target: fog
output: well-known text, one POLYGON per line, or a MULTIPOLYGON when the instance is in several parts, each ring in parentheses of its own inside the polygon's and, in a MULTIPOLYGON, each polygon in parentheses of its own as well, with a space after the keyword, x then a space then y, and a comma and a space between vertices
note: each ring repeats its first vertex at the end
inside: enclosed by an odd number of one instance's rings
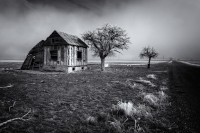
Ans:
MULTIPOLYGON (((154 47, 160 54, 159 58, 162 59, 164 57, 168 59, 168 57, 186 59, 200 59, 200 18, 199 14, 200 10, 200 0, 122 0, 59 0, 55 1, 51 0, 0 0, 0 59, 24 59, 30 49, 40 41, 45 39, 55 30, 60 31, 80 37, 85 32, 89 30, 94 30, 106 23, 119 26, 125 30, 130 38, 131 43, 128 50, 122 51, 122 54, 117 54, 117 56, 109 59, 130 60, 135 60, 139 59, 139 54, 143 47, 148 46, 154 47)), ((99 58, 92 58, 92 53, 90 50, 89 55, 89 60, 94 60, 99 58)))

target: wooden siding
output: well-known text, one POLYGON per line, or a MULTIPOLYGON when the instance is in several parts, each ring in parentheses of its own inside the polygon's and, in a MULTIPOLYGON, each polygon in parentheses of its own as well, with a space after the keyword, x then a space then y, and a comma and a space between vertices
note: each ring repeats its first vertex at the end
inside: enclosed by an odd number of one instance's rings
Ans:
MULTIPOLYGON (((78 43, 77 45, 69 44, 56 32, 54 32, 45 40, 47 41, 42 41, 33 47, 27 56, 27 57, 24 62, 21 69, 31 69, 44 67, 57 68, 57 67, 62 68, 67 70, 69 66, 70 67, 72 68, 75 67, 81 67, 85 65, 87 65, 87 45, 81 46, 78 43), (78 51, 82 52, 81 53, 81 57, 77 58, 80 53, 78 54, 78 51)), ((70 40, 73 41, 73 38, 70 40)), ((83 43, 85 42, 80 42, 83 43)))

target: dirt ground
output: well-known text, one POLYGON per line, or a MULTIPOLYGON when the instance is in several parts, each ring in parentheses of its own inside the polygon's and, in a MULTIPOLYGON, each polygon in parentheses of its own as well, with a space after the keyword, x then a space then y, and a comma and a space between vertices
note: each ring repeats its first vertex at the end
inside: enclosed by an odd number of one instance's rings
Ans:
POLYGON ((179 132, 185 132, 196 133, 200 132, 200 81, 199 79, 200 75, 200 67, 187 65, 182 63, 174 62, 173 62, 170 68, 169 74, 170 80, 169 78, 171 101, 172 104, 171 109, 172 116, 174 119, 174 125, 176 125, 176 131, 179 132))
POLYGON ((0 72, 0 124, 14 118, 21 117, 28 112, 31 112, 21 120, 12 121, 0 126, 0 132, 49 132, 130 132, 172 132, 178 129, 173 125, 171 117, 169 116, 171 103, 169 102, 170 96, 167 99, 163 100, 158 99, 160 96, 160 92, 162 92, 162 96, 171 94, 168 89, 162 91, 162 88, 168 88, 171 82, 169 82, 171 66, 173 64, 165 63, 158 64, 154 64, 150 69, 142 66, 114 66, 107 68, 105 72, 101 72, 98 65, 90 65, 90 70, 81 71, 67 74, 59 73, 28 73, 18 70, 8 70, 0 72), (146 112, 145 112, 140 109, 140 114, 128 116, 115 111, 114 107, 121 102, 126 102, 131 101, 136 108, 143 107, 146 112), (146 84, 138 85, 138 80, 141 79, 147 80, 154 85, 146 84), (152 95, 157 98, 156 102, 154 103, 149 102, 147 98, 152 95), (156 79, 146 77, 149 74, 154 74, 156 79))

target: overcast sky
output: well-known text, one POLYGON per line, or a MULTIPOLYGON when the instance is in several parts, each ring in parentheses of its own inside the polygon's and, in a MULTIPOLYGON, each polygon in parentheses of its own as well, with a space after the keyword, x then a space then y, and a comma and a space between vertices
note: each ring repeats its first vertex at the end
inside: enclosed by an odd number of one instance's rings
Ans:
MULTIPOLYGON (((148 46, 154 47, 160 54, 159 58, 167 58, 171 57, 176 58, 200 59, 200 0, 0 0, 0 59, 24 59, 31 48, 41 40, 45 40, 54 30, 60 31, 80 37, 85 32, 89 30, 94 30, 106 23, 119 26, 127 32, 131 42, 129 49, 116 56, 115 59, 128 60, 134 60, 139 59, 139 54, 143 47, 148 46)), ((93 59, 90 52, 89 55, 89 60, 93 59)))

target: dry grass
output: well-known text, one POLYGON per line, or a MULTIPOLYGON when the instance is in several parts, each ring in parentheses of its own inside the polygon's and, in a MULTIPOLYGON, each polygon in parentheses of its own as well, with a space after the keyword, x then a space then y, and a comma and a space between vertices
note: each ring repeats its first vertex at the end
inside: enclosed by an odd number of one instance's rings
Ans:
POLYGON ((138 81, 142 83, 146 84, 152 87, 156 87, 156 85, 151 82, 152 81, 146 80, 145 79, 141 77, 140 76, 138 81))
POLYGON ((149 74, 148 73, 147 78, 153 79, 157 79, 155 74, 149 74))
POLYGON ((136 132, 147 132, 166 131, 168 128, 165 119, 164 121, 165 108, 167 108, 168 97, 166 97, 168 89, 162 90, 162 83, 167 77, 167 73, 162 73, 156 74, 157 80, 150 79, 147 85, 134 82, 136 80, 141 76, 144 81, 147 73, 154 74, 152 71, 162 71, 168 68, 161 65, 156 65, 153 67, 151 72, 144 67, 133 66, 131 67, 110 67, 106 68, 106 72, 96 71, 101 69, 96 65, 92 65, 89 70, 68 74, 29 74, 18 71, 4 71, 0 72, 0 86, 6 86, 12 83, 14 86, 6 89, 2 87, 0 95, 0 123, 15 117, 21 116, 27 112, 31 107, 31 120, 26 122, 12 122, 0 128, 0 132, 86 132, 90 133, 97 132, 125 132, 129 133, 136 132), (16 101, 15 106, 9 110, 9 107, 13 105, 14 101, 16 101), (156 86, 152 87, 149 82, 153 82, 156 86), (156 108, 153 104, 154 103, 158 104, 156 108))
POLYGON ((159 100, 155 95, 151 94, 146 94, 144 97, 144 101, 148 102, 151 106, 152 105, 158 106, 158 102, 159 100))
POLYGON ((160 90, 165 91, 169 89, 165 86, 161 86, 160 90))
POLYGON ((119 110, 123 111, 126 116, 132 116, 135 112, 136 111, 134 107, 133 108, 133 103, 131 102, 126 102, 128 103, 120 101, 119 101, 117 105, 113 105, 112 108, 114 111, 121 111, 119 110))

